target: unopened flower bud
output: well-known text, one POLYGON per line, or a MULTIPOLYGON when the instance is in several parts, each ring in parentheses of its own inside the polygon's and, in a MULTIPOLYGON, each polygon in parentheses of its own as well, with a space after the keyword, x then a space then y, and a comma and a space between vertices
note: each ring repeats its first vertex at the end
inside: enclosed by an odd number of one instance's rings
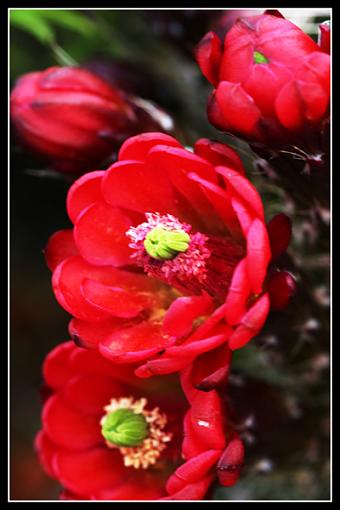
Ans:
POLYGON ((11 95, 11 119, 19 140, 25 147, 50 164, 55 170, 65 173, 83 173, 111 159, 124 140, 142 131, 169 130, 173 127, 172 119, 163 111, 145 100, 141 105, 139 98, 127 95, 121 89, 114 87, 88 70, 74 67, 52 67, 40 72, 29 73, 19 78, 11 95))

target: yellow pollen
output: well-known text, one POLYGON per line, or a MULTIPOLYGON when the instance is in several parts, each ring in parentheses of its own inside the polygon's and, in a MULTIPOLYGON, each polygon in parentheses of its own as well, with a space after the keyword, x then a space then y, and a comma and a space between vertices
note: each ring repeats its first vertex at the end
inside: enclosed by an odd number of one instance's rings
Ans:
POLYGON ((166 447, 168 442, 171 441, 173 434, 164 432, 163 430, 167 423, 167 416, 163 413, 157 407, 150 411, 146 410, 147 400, 145 397, 135 401, 132 396, 118 399, 111 399, 110 404, 104 407, 106 413, 101 420, 101 426, 106 415, 119 409, 129 409, 138 414, 142 414, 148 424, 149 432, 147 436, 140 445, 132 447, 119 447, 111 443, 105 442, 109 448, 118 448, 122 455, 124 464, 127 467, 131 466, 136 469, 146 469, 151 465, 155 464, 159 458, 162 452, 166 447))

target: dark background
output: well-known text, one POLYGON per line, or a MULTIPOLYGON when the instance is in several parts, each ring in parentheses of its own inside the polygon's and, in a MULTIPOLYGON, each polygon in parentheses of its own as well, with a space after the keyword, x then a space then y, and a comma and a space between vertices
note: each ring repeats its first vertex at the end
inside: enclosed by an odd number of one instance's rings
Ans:
MULTIPOLYGON (((89 62, 107 72, 102 60, 109 58, 129 65, 130 75, 120 74, 120 79, 141 96, 159 103, 175 119, 175 136, 189 146, 195 139, 206 136, 224 141, 238 147, 251 179, 260 189, 268 220, 277 212, 285 212, 292 217, 294 228, 292 245, 282 263, 297 277, 300 291, 287 311, 272 314, 260 336, 244 349, 236 352, 230 384, 230 406, 236 413, 235 424, 246 442, 246 464, 240 480, 232 489, 216 487, 212 495, 216 499, 268 499, 281 500, 329 499, 329 218, 327 204, 323 206, 323 221, 315 220, 315 210, 310 206, 303 206, 280 187, 260 177, 255 157, 246 144, 218 132, 208 124, 205 113, 206 100, 211 89, 203 77, 193 57, 193 47, 226 11, 91 11, 20 11, 24 16, 13 15, 11 33, 10 78, 12 86, 21 74, 55 65, 89 62)), ((65 210, 65 197, 71 181, 54 174, 20 147, 12 135, 11 139, 10 200, 11 228, 11 358, 11 500, 57 499, 60 487, 43 473, 33 450, 33 439, 39 429, 41 404, 39 392, 43 359, 53 346, 68 339, 67 328, 69 317, 56 302, 51 289, 50 273, 44 262, 43 250, 49 236, 57 230, 70 226, 65 210)), ((317 23, 329 18, 324 10, 308 15, 298 10, 295 20, 305 23, 312 37, 316 39, 317 23)), ((229 10, 229 23, 237 14, 229 10)))

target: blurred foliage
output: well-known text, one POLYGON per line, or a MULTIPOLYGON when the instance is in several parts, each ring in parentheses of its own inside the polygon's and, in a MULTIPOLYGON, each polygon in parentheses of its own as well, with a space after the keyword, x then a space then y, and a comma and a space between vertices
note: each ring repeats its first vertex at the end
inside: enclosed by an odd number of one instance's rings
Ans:
MULTIPOLYGON (((285 212, 293 219, 293 239, 287 254, 279 262, 279 267, 288 268, 298 280, 299 290, 291 306, 283 312, 273 312, 263 331, 253 343, 235 353, 228 394, 231 419, 246 443, 246 464, 239 483, 233 488, 214 487, 211 499, 238 500, 289 500, 327 499, 329 494, 329 207, 320 206, 317 196, 312 208, 277 183, 263 177, 260 160, 245 142, 219 132, 210 126, 206 117, 206 101, 211 89, 199 70, 192 53, 193 48, 212 26, 220 11, 66 10, 16 9, 10 11, 11 30, 10 69, 11 85, 22 74, 56 65, 82 65, 97 58, 113 58, 139 67, 154 78, 157 90, 167 92, 156 97, 175 120, 175 135, 184 145, 192 145, 197 138, 208 137, 228 143, 237 149, 246 167, 248 175, 258 188, 265 204, 267 220, 278 212, 285 212)), ((65 198, 70 182, 46 172, 41 174, 42 165, 11 141, 12 182, 11 190, 12 246, 11 304, 12 312, 12 499, 56 499, 59 486, 42 473, 32 447, 33 439, 40 422, 39 386, 41 381, 41 364, 45 355, 53 346, 67 338, 68 315, 57 305, 50 288, 50 275, 44 263, 42 251, 50 234, 59 229, 70 227, 65 210, 65 198)), ((317 22, 326 20, 319 15, 317 22)))

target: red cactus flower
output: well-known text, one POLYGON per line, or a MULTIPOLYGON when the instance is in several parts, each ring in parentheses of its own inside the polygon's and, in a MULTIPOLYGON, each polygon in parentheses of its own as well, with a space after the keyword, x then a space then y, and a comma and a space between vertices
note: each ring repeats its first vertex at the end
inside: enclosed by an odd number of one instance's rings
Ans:
POLYGON ((225 37, 224 43, 212 32, 208 33, 199 44, 196 51, 197 60, 205 77, 214 85, 215 89, 209 100, 208 115, 210 122, 220 130, 230 132, 250 140, 279 145, 293 142, 297 145, 299 138, 304 139, 312 132, 317 132, 328 112, 330 91, 329 79, 330 67, 330 59, 312 39, 295 25, 279 15, 266 14, 239 19, 225 37))
POLYGON ((19 79, 11 95, 11 118, 16 132, 23 145, 50 163, 57 171, 78 173, 88 170, 108 158, 126 138, 143 130, 146 131, 171 127, 171 119, 163 113, 158 115, 157 120, 151 104, 136 98, 130 98, 117 88, 113 88, 103 80, 87 70, 73 67, 53 67, 40 72, 28 73, 19 79))
POLYGON ((150 133, 134 137, 125 142, 119 153, 119 160, 106 171, 92 172, 78 179, 69 190, 67 201, 68 214, 74 225, 73 230, 60 231, 52 236, 46 248, 46 260, 53 273, 52 281, 54 293, 61 306, 74 317, 70 324, 70 335, 85 347, 99 349, 102 355, 115 362, 145 362, 136 372, 142 377, 179 370, 203 352, 211 351, 227 341, 231 350, 241 347, 260 331, 269 312, 271 295, 280 294, 276 301, 282 308, 289 298, 285 279, 276 279, 268 288, 271 278, 268 265, 286 249, 290 235, 290 221, 282 214, 266 227, 262 202, 255 188, 246 178, 239 157, 230 147, 203 139, 196 143, 194 153, 184 149, 175 138, 159 133, 150 133))
POLYGON ((236 482, 243 459, 242 454, 235 455, 235 442, 242 448, 239 438, 227 428, 226 414, 218 393, 213 390, 206 393, 193 388, 193 368, 183 371, 183 385, 187 398, 187 402, 177 377, 172 375, 149 380, 142 380, 133 375, 133 365, 115 366, 95 352, 79 348, 72 342, 66 342, 59 345, 48 354, 43 366, 44 378, 52 393, 44 404, 42 415, 42 430, 38 433, 35 443, 40 460, 47 474, 59 481, 63 487, 62 499, 85 500, 150 500, 159 499, 192 500, 203 499, 209 487, 219 473, 233 473, 233 478, 219 477, 222 484, 230 485, 236 482), (236 462, 238 467, 228 471, 226 466, 236 462))

